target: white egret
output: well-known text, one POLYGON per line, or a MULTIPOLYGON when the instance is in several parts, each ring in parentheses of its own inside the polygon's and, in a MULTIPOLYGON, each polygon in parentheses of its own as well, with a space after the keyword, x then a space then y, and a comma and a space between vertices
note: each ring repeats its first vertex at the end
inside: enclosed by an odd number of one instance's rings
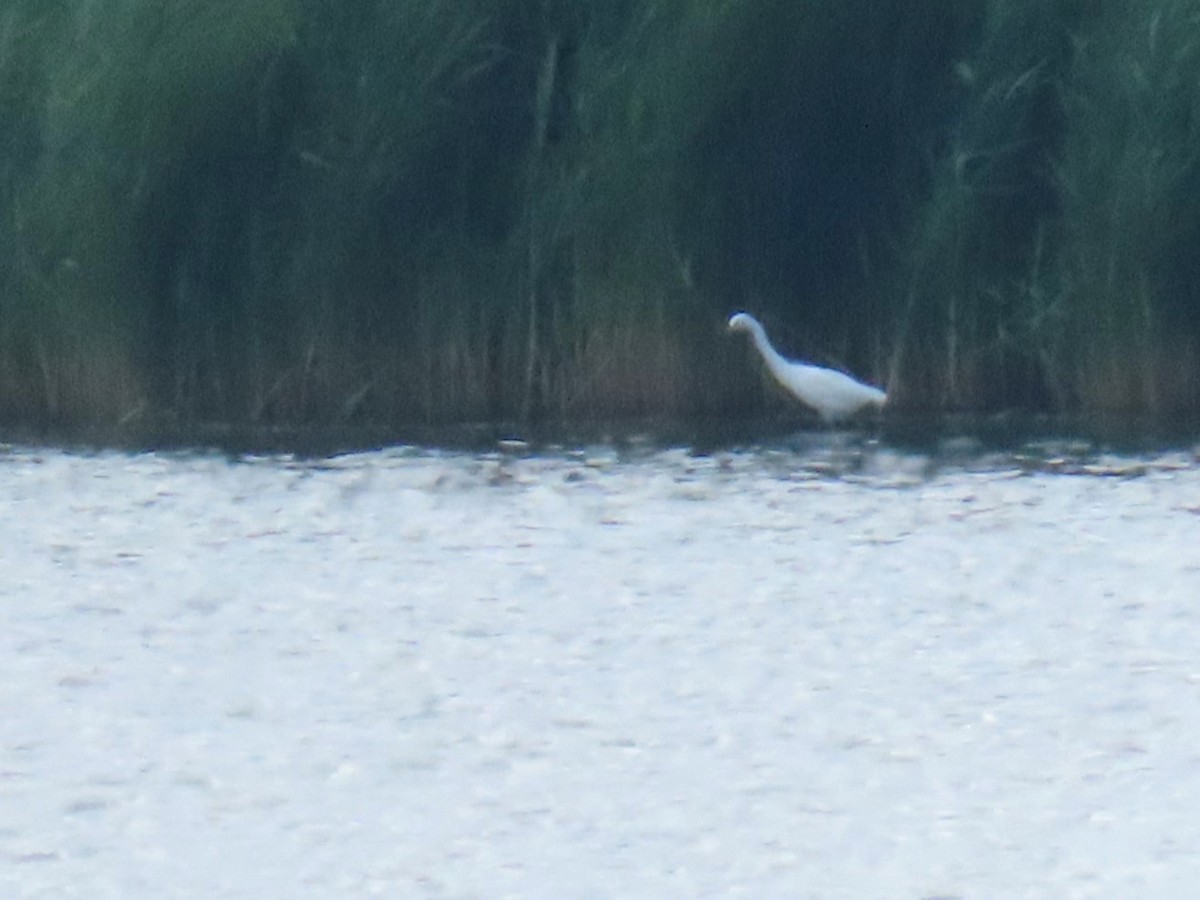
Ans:
POLYGON ((761 324, 749 314, 739 311, 728 320, 729 330, 748 332, 771 373, 779 383, 802 402, 817 411, 826 422, 836 422, 849 416, 868 406, 881 407, 887 399, 885 392, 873 386, 861 383, 843 372, 787 359, 780 355, 771 345, 761 324))

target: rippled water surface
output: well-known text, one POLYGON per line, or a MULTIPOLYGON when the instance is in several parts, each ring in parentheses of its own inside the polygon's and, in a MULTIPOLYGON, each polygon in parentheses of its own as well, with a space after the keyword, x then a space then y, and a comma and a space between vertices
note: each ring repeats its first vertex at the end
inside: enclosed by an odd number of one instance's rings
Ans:
POLYGON ((989 455, 971 443, 944 446, 936 458, 834 434, 764 448, 716 452, 598 447, 533 454, 517 443, 481 455, 397 449, 314 460, 167 454, 89 454, 8 447, 0 466, 0 897, 675 897, 904 898, 1189 896, 1200 878, 1200 471, 1193 450, 1124 457, 1057 445, 989 455))

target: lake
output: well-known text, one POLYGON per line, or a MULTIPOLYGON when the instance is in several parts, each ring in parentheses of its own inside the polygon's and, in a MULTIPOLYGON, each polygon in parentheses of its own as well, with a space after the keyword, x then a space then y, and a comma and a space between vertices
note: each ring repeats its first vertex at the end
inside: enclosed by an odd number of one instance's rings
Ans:
POLYGON ((812 432, 701 450, 636 440, 532 447, 519 442, 450 451, 403 447, 316 457, 182 452, 86 452, 8 445, 0 455, 0 886, 5 897, 874 898, 1189 896, 1200 877, 1200 469, 1195 445, 1113 452, 1093 442, 1042 440, 997 447, 971 439, 945 440, 933 450, 849 433, 812 432))

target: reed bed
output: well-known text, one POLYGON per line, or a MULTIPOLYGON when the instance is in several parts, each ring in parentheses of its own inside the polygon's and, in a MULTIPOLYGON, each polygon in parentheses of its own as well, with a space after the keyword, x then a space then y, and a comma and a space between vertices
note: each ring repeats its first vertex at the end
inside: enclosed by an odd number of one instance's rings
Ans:
POLYGON ((0 421, 36 424, 141 421, 310 425, 762 412, 778 402, 738 345, 723 339, 723 320, 734 308, 755 310, 790 349, 888 386, 896 408, 922 412, 1013 409, 1171 414, 1200 411, 1200 205, 1200 0, 1086 3, 1069 0, 803 0, 642 0, 592 5, 556 0, 417 0, 346 5, 328 0, 67 0, 57 4, 12 0, 0 14, 0 421))

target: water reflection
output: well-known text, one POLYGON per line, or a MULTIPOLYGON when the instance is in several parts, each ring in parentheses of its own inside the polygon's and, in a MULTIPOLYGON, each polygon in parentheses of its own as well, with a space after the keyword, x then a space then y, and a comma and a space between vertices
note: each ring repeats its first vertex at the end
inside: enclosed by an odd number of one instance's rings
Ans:
MULTIPOLYGON (((229 876, 256 879, 243 896, 270 896, 302 875, 314 895, 430 896, 435 877, 451 878, 441 896, 543 895, 556 861, 571 869, 555 890, 569 895, 578 871, 604 897, 686 870, 713 895, 844 896, 844 872, 863 873, 862 896, 1128 896, 1166 871, 1196 871, 1200 764, 1195 753, 1199 570, 1194 550, 1200 486, 1195 442, 1109 441, 1064 427, 987 429, 884 421, 853 430, 814 429, 783 422, 533 431, 486 428, 470 434, 382 435, 191 435, 171 453, 0 451, 0 651, 6 740, 0 747, 0 881, 12 896, 59 896, 80 883, 122 886, 111 895, 166 893, 185 883, 204 896, 229 896, 229 876), (1031 472, 1076 472, 1119 477, 1026 477, 1031 472)), ((705 892, 660 879, 648 896, 697 896, 705 892)))
POLYGON ((285 455, 310 460, 385 448, 414 448, 499 457, 550 456, 579 453, 621 461, 643 460, 666 448, 685 448, 696 457, 742 452, 770 457, 783 454, 815 474, 844 475, 877 473, 897 467, 910 471, 1017 469, 1100 473, 1107 469, 1133 475, 1137 459, 1173 457, 1177 465, 1200 456, 1200 418, 1156 418, 1019 415, 921 417, 890 414, 837 429, 795 417, 659 419, 536 425, 492 423, 405 427, 271 428, 217 425, 181 428, 0 429, 0 441, 12 446, 56 446, 83 452, 105 449, 169 452, 210 452, 233 457, 285 455))

